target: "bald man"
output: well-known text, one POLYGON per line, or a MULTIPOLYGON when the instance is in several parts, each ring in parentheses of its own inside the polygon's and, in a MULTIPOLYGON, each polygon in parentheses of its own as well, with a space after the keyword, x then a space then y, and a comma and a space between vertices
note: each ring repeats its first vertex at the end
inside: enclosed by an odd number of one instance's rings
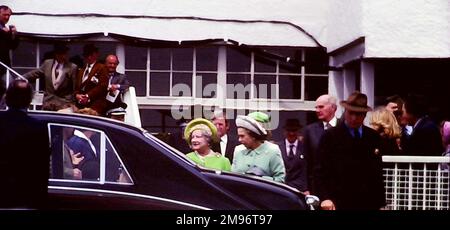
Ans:
MULTIPOLYGON (((119 63, 118 56, 111 54, 106 57, 105 65, 108 71, 108 94, 106 98, 107 100, 107 111, 110 111, 116 110, 119 108, 126 109, 127 105, 123 102, 123 95, 128 89, 130 84, 128 80, 124 74, 121 74, 116 71, 119 63)), ((107 116, 109 113, 107 112, 107 116)))
POLYGON ((335 115, 337 108, 337 99, 334 97, 326 94, 320 96, 316 101, 315 109, 318 120, 317 122, 310 124, 304 128, 303 132, 304 138, 303 140, 304 144, 304 151, 307 162, 308 191, 312 194, 314 194, 314 189, 313 172, 315 163, 314 161, 319 145, 320 140, 325 131, 326 130, 336 126, 339 121, 335 115))

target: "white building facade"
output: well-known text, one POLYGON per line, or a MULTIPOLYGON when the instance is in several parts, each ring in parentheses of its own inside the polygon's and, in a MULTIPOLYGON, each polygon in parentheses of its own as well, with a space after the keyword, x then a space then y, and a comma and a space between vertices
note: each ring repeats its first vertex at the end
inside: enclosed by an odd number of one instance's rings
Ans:
POLYGON ((288 118, 298 117, 304 125, 314 120, 314 101, 320 94, 329 93, 342 100, 356 89, 368 94, 370 106, 382 104, 383 98, 395 94, 404 95, 414 92, 428 95, 434 101, 437 116, 448 116, 448 94, 445 87, 449 85, 450 65, 450 2, 446 0, 322 0, 318 1, 300 0, 254 0, 244 1, 202 0, 192 1, 174 0, 156 1, 140 0, 120 1, 116 0, 102 1, 26 1, 5 0, 3 4, 10 6, 15 11, 9 23, 16 25, 23 39, 18 49, 13 52, 13 68, 23 73, 40 65, 46 53, 51 52, 54 41, 66 41, 71 48, 70 53, 76 63, 84 44, 93 42, 98 46, 103 57, 111 53, 117 54, 120 60, 119 71, 125 73, 136 88, 143 126, 154 132, 170 132, 176 127, 172 109, 185 107, 191 116, 205 116, 195 111, 227 110, 233 113, 244 113, 254 110, 273 111, 279 118, 276 126, 288 118))

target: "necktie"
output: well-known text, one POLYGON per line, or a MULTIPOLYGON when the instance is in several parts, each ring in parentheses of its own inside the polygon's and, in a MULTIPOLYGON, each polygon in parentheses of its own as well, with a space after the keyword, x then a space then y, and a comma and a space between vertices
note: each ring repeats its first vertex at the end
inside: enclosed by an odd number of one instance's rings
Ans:
POLYGON ((288 156, 289 158, 293 158, 294 157, 294 153, 293 148, 294 150, 295 145, 292 144, 289 146, 290 148, 288 156))
POLYGON ((360 135, 359 130, 360 129, 356 128, 353 130, 354 134, 354 138, 356 139, 360 139, 361 138, 360 135))
POLYGON ((325 130, 329 130, 328 129, 332 128, 331 124, 327 122, 324 128, 325 130))
POLYGON ((82 82, 85 82, 87 80, 89 73, 89 66, 91 65, 87 65, 85 71, 83 75, 82 82))

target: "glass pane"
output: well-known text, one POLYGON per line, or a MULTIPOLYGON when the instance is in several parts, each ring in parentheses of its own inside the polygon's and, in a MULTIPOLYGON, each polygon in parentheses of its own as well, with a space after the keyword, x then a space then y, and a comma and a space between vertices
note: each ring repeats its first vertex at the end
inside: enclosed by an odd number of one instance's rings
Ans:
POLYGON ((14 67, 36 67, 36 44, 33 42, 22 41, 19 45, 13 52, 12 58, 11 61, 11 65, 14 67))
POLYGON ((101 157, 100 143, 101 133, 96 131, 86 129, 54 125, 50 127, 51 145, 52 154, 51 157, 51 169, 50 178, 59 179, 80 180, 99 181, 100 171, 100 155, 101 157), (74 169, 74 165, 78 165, 78 168, 74 169))
POLYGON ((126 57, 125 68, 128 69, 146 69, 147 55, 147 48, 145 47, 129 46, 125 46, 125 59, 126 57))
POLYGON ((178 48, 172 50, 173 54, 173 70, 181 70, 192 71, 193 69, 193 49, 191 48, 178 48))
MULTIPOLYGON (((49 43, 41 43, 39 44, 40 52, 40 58, 39 56, 40 64, 41 64, 47 59, 53 58, 53 55, 54 45, 49 43)), ((69 51, 69 55, 70 55, 70 49, 69 51)), ((20 43, 19 47, 21 45, 20 43)), ((69 44, 66 45, 69 46, 69 44)), ((71 56, 67 56, 69 57, 71 56)))
POLYGON ((152 48, 150 51, 150 69, 153 70, 170 70, 170 53, 171 49, 167 49, 163 48, 159 49, 160 48, 152 48))
POLYGON ((227 74, 227 81, 226 92, 227 98, 238 99, 249 99, 250 97, 250 84, 251 80, 249 74, 227 74))
POLYGON ((172 96, 184 96, 188 97, 192 96, 192 73, 173 73, 173 77, 172 96))
POLYGON ((122 163, 108 138, 106 140, 106 166, 105 179, 108 183, 109 182, 124 184, 131 184, 132 182, 129 174, 128 171, 122 163))
POLYGON ((136 90, 136 96, 146 96, 147 88, 146 90, 147 84, 146 72, 144 72, 138 71, 140 72, 125 71, 125 74, 130 82, 130 85, 134 86, 136 90))
POLYGON ((328 77, 320 77, 306 76, 305 79, 305 100, 308 100, 315 101, 320 95, 325 94, 328 92, 328 77))
POLYGON ((301 77, 299 76, 286 76, 280 75, 279 78, 279 85, 282 86, 282 87, 279 92, 280 99, 300 99, 301 97, 301 77))
POLYGON ((218 55, 218 48, 216 47, 205 47, 203 48, 197 48, 196 51, 196 65, 197 71, 217 71, 218 55))
POLYGON ((227 71, 230 72, 250 72, 251 59, 251 55, 250 52, 244 51, 240 51, 236 49, 228 48, 227 51, 227 71))
POLYGON ((292 63, 280 62, 279 67, 279 72, 282 73, 290 73, 297 74, 301 73, 301 67, 300 65, 296 65, 292 63))
POLYGON ((276 98, 276 88, 277 88, 275 75, 255 75, 254 78, 254 83, 257 89, 257 94, 254 96, 257 98, 276 98))
POLYGON ((306 50, 305 61, 306 61, 306 65, 305 69, 306 73, 323 74, 327 74, 328 72, 328 56, 326 52, 326 51, 319 49, 315 49, 311 50, 306 50))
POLYGON ((202 73, 197 75, 197 83, 198 87, 196 93, 196 97, 208 98, 212 98, 216 97, 217 91, 217 74, 210 74, 202 73), (201 77, 201 85, 199 85, 199 80, 201 77))
POLYGON ((82 56, 84 43, 71 43, 69 44, 71 45, 67 44, 69 47, 70 48, 69 53, 69 60, 76 65, 81 68, 84 64, 84 61, 83 56, 82 56))
POLYGON ((276 71, 276 62, 272 60, 270 60, 266 58, 260 57, 256 57, 255 55, 255 72, 266 72, 275 73, 276 71))
POLYGON ((170 96, 170 74, 168 73, 151 73, 150 78, 150 95, 153 96, 170 96))
POLYGON ((152 133, 159 132, 163 129, 162 126, 164 126, 164 121, 163 114, 160 113, 159 110, 149 109, 140 109, 140 113, 143 126, 144 124, 146 125, 142 127, 152 133))
POLYGON ((99 51, 99 61, 104 62, 104 61, 108 55, 112 54, 116 54, 116 49, 117 43, 113 42, 97 42, 93 43, 98 47, 99 51))

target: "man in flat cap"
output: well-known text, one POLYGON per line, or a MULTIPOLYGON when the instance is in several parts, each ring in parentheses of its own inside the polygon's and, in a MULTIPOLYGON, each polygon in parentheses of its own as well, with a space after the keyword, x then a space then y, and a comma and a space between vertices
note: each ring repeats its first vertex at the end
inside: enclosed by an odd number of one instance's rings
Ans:
POLYGON ((322 199, 321 208, 327 210, 375 210, 383 208, 385 204, 385 193, 383 181, 382 162, 381 155, 378 150, 379 147, 380 137, 372 128, 362 125, 367 112, 371 110, 367 103, 367 96, 359 92, 353 92, 346 101, 341 101, 340 105, 345 108, 344 117, 344 121, 324 133, 319 146, 318 155, 319 161, 315 168, 317 188, 316 194, 322 199))

